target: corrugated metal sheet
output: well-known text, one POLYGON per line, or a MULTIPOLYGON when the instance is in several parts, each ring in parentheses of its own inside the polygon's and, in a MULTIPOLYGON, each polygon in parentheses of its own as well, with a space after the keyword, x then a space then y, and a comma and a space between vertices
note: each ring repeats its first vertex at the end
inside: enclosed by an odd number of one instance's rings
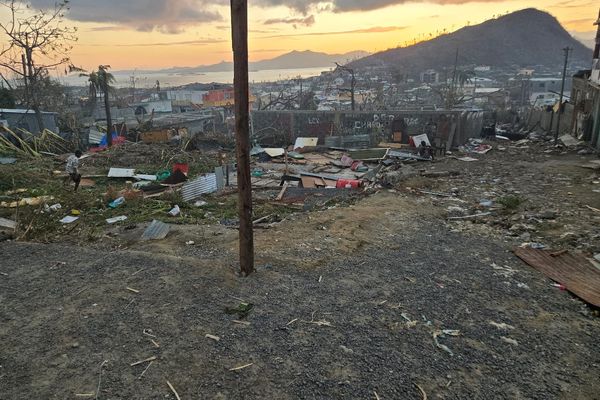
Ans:
POLYGON ((12 164, 16 163, 17 159, 16 158, 8 157, 3 157, 1 158, 0 159, 0 164, 5 165, 12 164))
POLYGON ((217 185, 217 190, 222 190, 225 186, 225 179, 226 169, 224 166, 220 166, 215 168, 216 181, 217 185))
POLYGON ((380 160, 384 159, 387 155, 390 149, 386 148, 373 148, 375 149, 355 150, 349 152, 350 157, 354 160, 370 161, 371 160, 380 160))
POLYGON ((317 146, 319 138, 317 137, 298 137, 295 142, 294 149, 295 150, 301 148, 309 147, 313 147, 317 146))
POLYGON ((143 234, 142 237, 143 240, 157 240, 164 239, 170 231, 170 227, 169 225, 157 220, 153 220, 151 224, 147 228, 143 234))
POLYGON ((216 174, 207 174, 196 179, 190 182, 183 186, 182 191, 182 197, 184 201, 191 201, 195 200, 199 198, 204 194, 214 193, 218 190, 217 179, 216 174))
POLYGON ((565 286, 567 290, 573 293, 587 302, 596 306, 600 306, 600 271, 587 260, 584 256, 567 252, 563 253, 529 248, 519 248, 515 250, 515 254, 525 262, 553 280, 565 286))
POLYGON ((108 175, 109 178, 130 178, 134 177, 135 173, 135 169, 115 168, 110 168, 108 175))
POLYGON ((91 144, 100 144, 105 134, 95 129, 90 129, 88 136, 88 142, 91 144))

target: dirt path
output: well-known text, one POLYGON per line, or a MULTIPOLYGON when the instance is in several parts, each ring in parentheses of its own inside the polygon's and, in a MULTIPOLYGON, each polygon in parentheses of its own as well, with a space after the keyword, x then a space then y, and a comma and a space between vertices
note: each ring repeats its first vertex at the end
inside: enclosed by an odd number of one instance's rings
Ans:
POLYGON ((127 250, 102 251, 97 249, 5 242, 0 244, 0 399, 76 399, 80 393, 101 399, 175 399, 166 382, 170 381, 182 399, 412 399, 422 399, 419 385, 431 399, 595 399, 599 392, 600 355, 596 350, 600 323, 579 300, 551 286, 550 281, 515 258, 509 251, 512 242, 455 230, 441 221, 438 209, 426 198, 408 198, 384 191, 349 208, 335 208, 316 213, 298 215, 270 230, 257 232, 258 273, 246 279, 235 275, 235 231, 222 227, 177 227, 164 242, 148 244, 122 238, 127 250), (255 305, 243 324, 232 322, 240 317, 226 314, 224 308, 237 306, 242 300, 255 305), (136 361, 157 357, 143 374, 150 362, 129 366, 136 361), (451 330, 437 337, 438 348, 433 337, 443 330, 451 330), (237 372, 229 369, 253 364, 237 372), (184 245, 193 237, 197 245, 184 245), (206 334, 220 337, 218 343, 206 334))

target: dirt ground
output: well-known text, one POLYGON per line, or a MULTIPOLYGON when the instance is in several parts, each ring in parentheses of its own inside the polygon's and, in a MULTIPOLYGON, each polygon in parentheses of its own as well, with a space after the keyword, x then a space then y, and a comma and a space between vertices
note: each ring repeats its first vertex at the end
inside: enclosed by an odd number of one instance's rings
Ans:
POLYGON ((76 236, 63 235, 54 243, 1 242, 0 251, 0 399, 176 399, 167 382, 185 399, 424 399, 494 399, 600 399, 600 353, 596 350, 600 327, 597 312, 515 257, 510 249, 530 240, 591 255, 599 251, 598 213, 584 206, 599 208, 597 173, 578 166, 591 158, 568 153, 549 154, 531 149, 510 148, 491 152, 470 164, 450 158, 412 166, 417 170, 459 173, 449 177, 412 177, 392 189, 382 189, 349 205, 333 205, 323 210, 285 214, 283 222, 256 231, 257 272, 246 279, 237 275, 237 230, 207 219, 200 224, 175 224, 166 239, 147 243, 139 240, 147 222, 110 227, 97 240, 81 245, 76 236), (446 217, 490 211, 492 215, 471 220, 450 221, 446 217), (254 306, 245 317, 224 312, 247 302, 254 306), (518 204, 500 205, 509 195, 521 198, 518 204), (493 201, 490 207, 479 205, 485 199, 493 201), (454 194, 448 197, 423 193, 454 194))

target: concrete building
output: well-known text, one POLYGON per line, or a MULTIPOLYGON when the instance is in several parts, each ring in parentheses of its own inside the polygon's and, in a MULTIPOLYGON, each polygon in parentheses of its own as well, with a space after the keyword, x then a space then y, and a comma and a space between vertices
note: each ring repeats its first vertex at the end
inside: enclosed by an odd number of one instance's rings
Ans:
MULTIPOLYGON (((40 132, 40 129, 37 118, 33 110, 21 109, 0 109, 0 126, 4 126, 12 130, 23 129, 34 134, 40 132)), ((56 133, 59 133, 59 129, 57 123, 57 113, 49 112, 42 112, 42 119, 44 126, 44 128, 56 133)))
POLYGON ((420 82, 428 84, 439 83, 440 77, 438 72, 432 69, 428 69, 430 70, 425 71, 420 74, 420 82))

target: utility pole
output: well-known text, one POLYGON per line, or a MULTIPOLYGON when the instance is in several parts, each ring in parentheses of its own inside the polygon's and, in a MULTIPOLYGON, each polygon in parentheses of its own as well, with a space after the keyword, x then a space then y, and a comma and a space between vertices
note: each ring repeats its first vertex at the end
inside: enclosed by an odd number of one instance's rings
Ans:
POLYGON ((559 100, 559 105, 557 121, 557 126, 554 139, 554 144, 557 145, 558 143, 558 138, 560 129, 560 125, 562 113, 562 106, 564 91, 566 76, 567 67, 568 65, 569 53, 572 49, 566 46, 563 50, 565 55, 564 67, 563 70, 561 88, 559 100))
POLYGON ((236 142, 236 147, 238 170, 237 174, 238 184, 238 208, 240 224, 239 231, 239 252, 241 273, 247 276, 254 271, 254 251, 252 213, 252 194, 250 164, 249 111, 248 55, 248 0, 230 0, 231 10, 232 41, 234 64, 234 87, 236 142))

